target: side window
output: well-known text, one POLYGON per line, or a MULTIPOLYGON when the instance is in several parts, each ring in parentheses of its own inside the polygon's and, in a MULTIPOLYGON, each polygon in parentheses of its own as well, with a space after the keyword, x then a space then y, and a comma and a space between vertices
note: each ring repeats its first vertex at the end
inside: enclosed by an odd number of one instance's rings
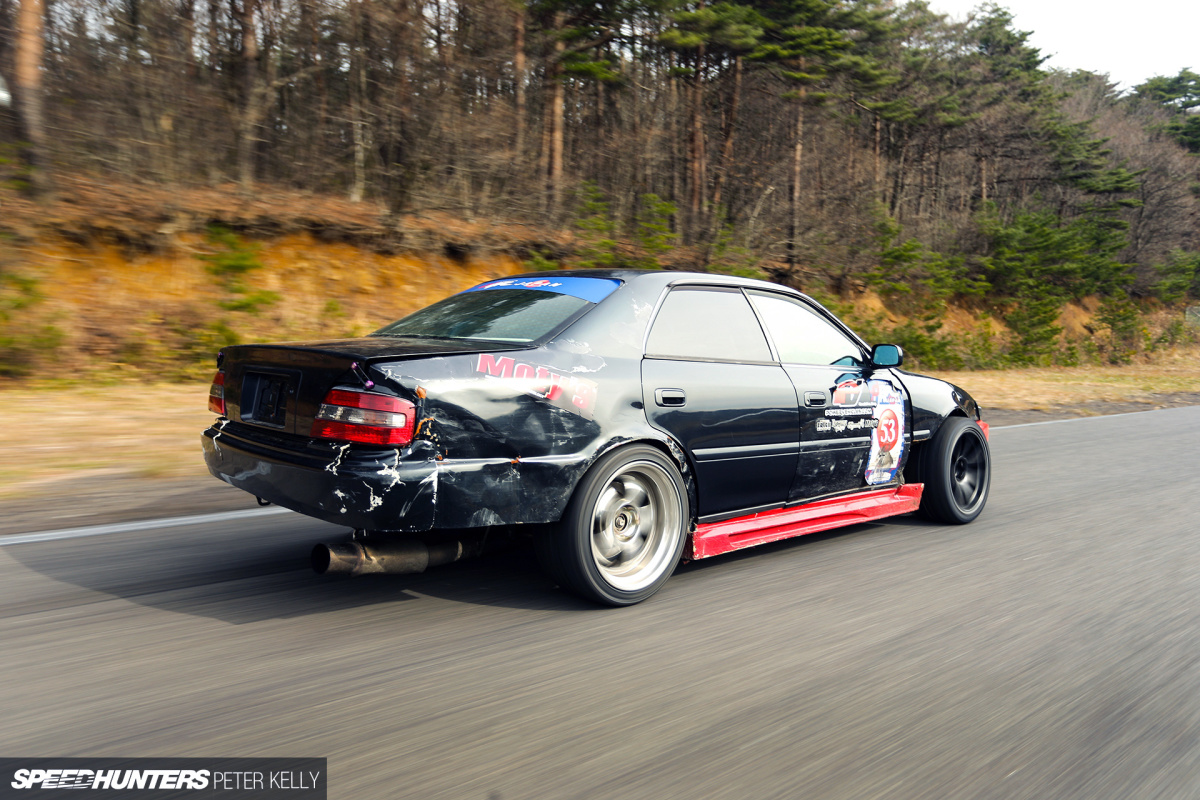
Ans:
POLYGON ((682 288, 674 290, 667 296, 655 320, 647 342, 647 355, 683 359, 709 359, 743 361, 773 361, 767 342, 758 321, 743 294, 735 289, 682 288))
POLYGON ((780 354, 780 360, 786 363, 858 365, 862 363, 863 354, 860 346, 818 313, 800 301, 766 292, 750 291, 750 296, 780 354))

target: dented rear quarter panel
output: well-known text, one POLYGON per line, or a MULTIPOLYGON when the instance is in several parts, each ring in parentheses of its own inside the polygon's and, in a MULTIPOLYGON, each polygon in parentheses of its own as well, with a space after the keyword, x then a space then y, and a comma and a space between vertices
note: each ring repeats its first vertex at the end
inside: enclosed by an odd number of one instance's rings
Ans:
POLYGON ((371 378, 401 395, 419 398, 416 440, 427 443, 437 468, 436 528, 461 528, 491 525, 553 522, 560 518, 578 482, 595 460, 612 448, 637 440, 656 443, 690 475, 683 453, 664 434, 648 424, 642 407, 641 370, 642 341, 661 286, 639 287, 626 283, 602 304, 541 347, 406 360, 384 360, 368 363, 371 378))

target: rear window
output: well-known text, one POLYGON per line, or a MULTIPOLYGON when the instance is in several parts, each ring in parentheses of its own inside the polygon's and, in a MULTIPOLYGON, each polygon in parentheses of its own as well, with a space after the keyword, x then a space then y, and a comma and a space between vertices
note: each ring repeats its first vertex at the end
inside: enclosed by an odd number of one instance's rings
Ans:
POLYGON ((620 282, 599 279, 563 278, 557 281, 539 280, 527 288, 518 280, 495 281, 461 292, 376 331, 370 335, 398 337, 406 336, 530 343, 547 336, 613 291, 620 282))

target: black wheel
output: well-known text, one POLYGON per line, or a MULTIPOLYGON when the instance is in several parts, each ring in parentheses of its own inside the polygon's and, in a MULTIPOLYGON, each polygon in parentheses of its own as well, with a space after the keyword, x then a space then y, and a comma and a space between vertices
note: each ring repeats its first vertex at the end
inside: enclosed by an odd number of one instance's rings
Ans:
POLYGON ((929 518, 946 523, 959 524, 969 523, 981 513, 987 501, 990 481, 990 453, 987 440, 981 428, 974 422, 963 417, 954 416, 946 419, 932 440, 918 447, 913 454, 917 462, 917 480, 925 484, 920 507, 921 511, 929 518))
POLYGON ((678 469, 664 454, 649 446, 636 445, 615 450, 598 460, 580 482, 560 523, 547 532, 538 544, 538 556, 549 573, 563 586, 588 599, 611 606, 631 606, 653 595, 673 573, 684 548, 690 515, 686 491, 678 469))

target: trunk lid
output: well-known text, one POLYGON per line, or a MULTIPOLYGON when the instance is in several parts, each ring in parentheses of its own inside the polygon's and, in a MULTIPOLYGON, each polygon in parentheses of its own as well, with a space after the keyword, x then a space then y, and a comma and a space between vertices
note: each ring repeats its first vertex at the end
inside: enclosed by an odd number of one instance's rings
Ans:
POLYGON ((364 337, 353 339, 256 345, 238 345, 224 348, 221 368, 225 374, 225 410, 230 420, 290 434, 309 437, 315 415, 329 390, 340 385, 362 387, 363 381, 356 373, 355 364, 364 375, 371 363, 515 349, 511 343, 406 337, 364 337))

